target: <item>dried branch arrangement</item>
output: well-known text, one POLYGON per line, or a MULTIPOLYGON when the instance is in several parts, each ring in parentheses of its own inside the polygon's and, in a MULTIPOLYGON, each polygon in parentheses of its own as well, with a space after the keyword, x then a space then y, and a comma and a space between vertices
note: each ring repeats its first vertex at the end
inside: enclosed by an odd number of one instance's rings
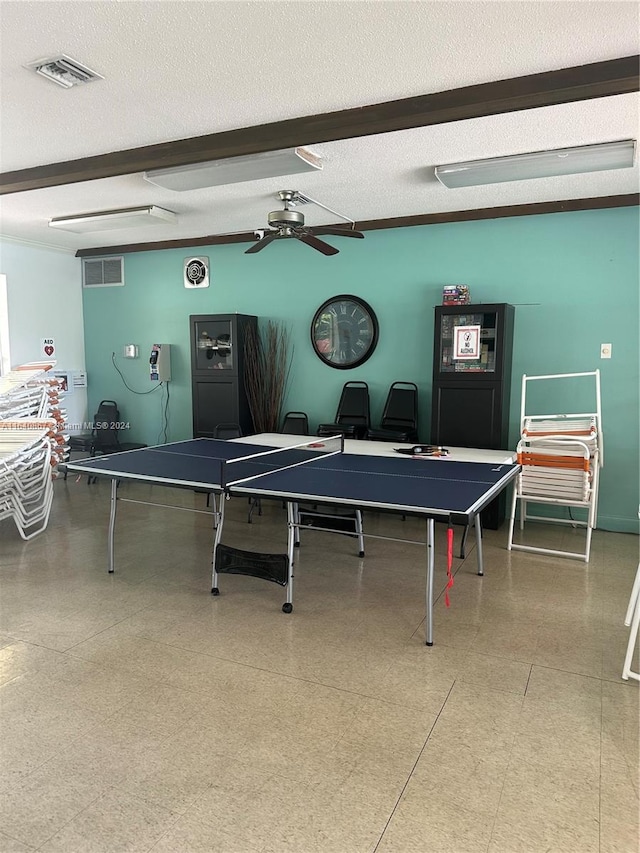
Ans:
POLYGON ((290 373, 292 357, 288 330, 276 322, 269 320, 263 329, 248 328, 245 339, 245 381, 249 404, 256 433, 279 432, 283 405, 290 373))

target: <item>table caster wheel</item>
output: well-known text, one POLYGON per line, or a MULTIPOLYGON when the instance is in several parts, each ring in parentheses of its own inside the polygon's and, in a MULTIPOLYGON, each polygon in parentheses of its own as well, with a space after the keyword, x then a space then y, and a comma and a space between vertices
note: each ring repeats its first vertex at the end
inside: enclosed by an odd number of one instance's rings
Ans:
POLYGON ((293 609, 293 605, 290 603, 284 603, 282 607, 282 611, 285 613, 291 613, 293 609))
POLYGON ((365 552, 364 551, 360 551, 359 554, 359 558, 363 558, 365 556, 365 552))
POLYGON ((211 591, 211 594, 215 596, 218 596, 219 594, 219 589, 215 587, 213 587, 211 591))

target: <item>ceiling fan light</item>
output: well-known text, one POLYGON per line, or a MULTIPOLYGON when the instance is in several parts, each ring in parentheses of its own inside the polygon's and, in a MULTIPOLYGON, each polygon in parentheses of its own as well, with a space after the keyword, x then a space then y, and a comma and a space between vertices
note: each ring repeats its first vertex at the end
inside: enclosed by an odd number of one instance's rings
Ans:
POLYGON ((174 167, 163 168, 144 172, 143 176, 145 180, 159 187, 179 192, 287 175, 318 171, 322 169, 322 160, 306 148, 298 148, 272 151, 174 167))
POLYGON ((504 157, 448 164, 435 167, 435 176, 445 187, 454 188, 485 185, 502 182, 533 179, 633 167, 635 158, 636 140, 624 140, 619 141, 576 147, 528 153, 504 157))

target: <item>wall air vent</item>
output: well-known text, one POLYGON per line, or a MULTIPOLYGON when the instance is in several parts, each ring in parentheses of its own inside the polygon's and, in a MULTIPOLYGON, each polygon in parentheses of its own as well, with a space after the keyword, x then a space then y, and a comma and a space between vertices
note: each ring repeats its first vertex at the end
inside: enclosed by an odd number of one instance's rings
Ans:
POLYGON ((82 282, 84 288, 115 286, 124 286, 124 257, 118 257, 90 258, 82 258, 82 282))
POLYGON ((87 83, 105 78, 65 54, 61 54, 52 58, 34 61, 25 66, 55 83, 65 88, 70 88, 76 85, 87 83))

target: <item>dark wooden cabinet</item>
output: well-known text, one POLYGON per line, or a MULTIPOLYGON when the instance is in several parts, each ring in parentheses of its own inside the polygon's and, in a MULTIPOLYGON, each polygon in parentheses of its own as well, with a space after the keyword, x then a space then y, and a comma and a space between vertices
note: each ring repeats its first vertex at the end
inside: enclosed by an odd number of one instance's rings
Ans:
MULTIPOLYGON (((435 313, 431 439, 432 444, 508 450, 508 436, 514 315, 513 305, 503 304, 436 306, 435 313)), ((495 529, 504 521, 506 496, 504 492, 482 514, 483 525, 495 529)))
POLYGON ((191 315, 190 323, 192 383, 193 437, 214 437, 216 425, 229 423, 238 424, 244 435, 253 434, 253 425, 244 381, 245 341, 248 327, 257 328, 257 316, 234 314, 214 315, 191 315))

